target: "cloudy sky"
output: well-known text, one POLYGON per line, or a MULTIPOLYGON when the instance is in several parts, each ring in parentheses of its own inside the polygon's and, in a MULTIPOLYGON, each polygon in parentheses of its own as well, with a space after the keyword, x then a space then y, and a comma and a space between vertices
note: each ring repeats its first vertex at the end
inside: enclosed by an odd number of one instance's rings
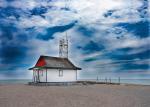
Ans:
POLYGON ((89 78, 87 77, 98 75, 102 77, 108 76, 113 78, 120 76, 124 78, 150 78, 150 71, 149 67, 150 61, 150 43, 149 30, 148 22, 149 24, 148 14, 149 0, 0 0, 0 79, 9 78, 31 78, 31 71, 28 71, 28 68, 33 67, 40 55, 58 56, 58 45, 59 39, 65 35, 65 32, 67 32, 69 37, 69 57, 72 62, 83 69, 79 74, 80 78, 81 77, 89 78))

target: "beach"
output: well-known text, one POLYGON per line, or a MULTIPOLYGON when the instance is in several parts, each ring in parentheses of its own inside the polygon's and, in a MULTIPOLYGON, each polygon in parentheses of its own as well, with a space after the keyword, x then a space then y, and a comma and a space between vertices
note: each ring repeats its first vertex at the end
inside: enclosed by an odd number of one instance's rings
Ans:
POLYGON ((102 84, 90 85, 86 85, 66 86, 32 86, 20 84, 16 85, 0 85, 0 107, 150 107, 150 86, 130 85, 108 85, 102 84))

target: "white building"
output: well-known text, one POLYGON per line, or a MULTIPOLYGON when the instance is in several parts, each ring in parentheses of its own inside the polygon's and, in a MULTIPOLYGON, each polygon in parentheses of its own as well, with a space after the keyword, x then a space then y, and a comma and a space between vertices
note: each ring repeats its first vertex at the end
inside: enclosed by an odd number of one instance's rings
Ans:
POLYGON ((73 82, 77 81, 77 70, 81 70, 81 68, 77 67, 74 65, 72 63, 68 58, 57 57, 45 56, 40 56, 40 57, 35 66, 29 69, 29 70, 33 70, 33 82, 73 82))

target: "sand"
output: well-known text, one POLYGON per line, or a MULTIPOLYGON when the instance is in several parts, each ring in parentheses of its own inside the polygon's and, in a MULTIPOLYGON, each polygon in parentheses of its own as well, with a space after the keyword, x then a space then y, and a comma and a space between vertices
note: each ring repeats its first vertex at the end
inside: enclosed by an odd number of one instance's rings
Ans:
POLYGON ((69 86, 39 86, 19 85, 1 85, 0 88, 0 107, 150 107, 150 86, 133 86, 113 85, 107 85, 99 84, 99 85, 69 86))

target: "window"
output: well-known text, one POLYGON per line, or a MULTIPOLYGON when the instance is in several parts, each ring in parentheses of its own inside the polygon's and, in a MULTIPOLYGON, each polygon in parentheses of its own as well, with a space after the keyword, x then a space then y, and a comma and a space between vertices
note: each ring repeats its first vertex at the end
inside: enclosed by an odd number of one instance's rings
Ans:
POLYGON ((59 72, 59 77, 62 77, 63 75, 63 70, 60 69, 59 72))

